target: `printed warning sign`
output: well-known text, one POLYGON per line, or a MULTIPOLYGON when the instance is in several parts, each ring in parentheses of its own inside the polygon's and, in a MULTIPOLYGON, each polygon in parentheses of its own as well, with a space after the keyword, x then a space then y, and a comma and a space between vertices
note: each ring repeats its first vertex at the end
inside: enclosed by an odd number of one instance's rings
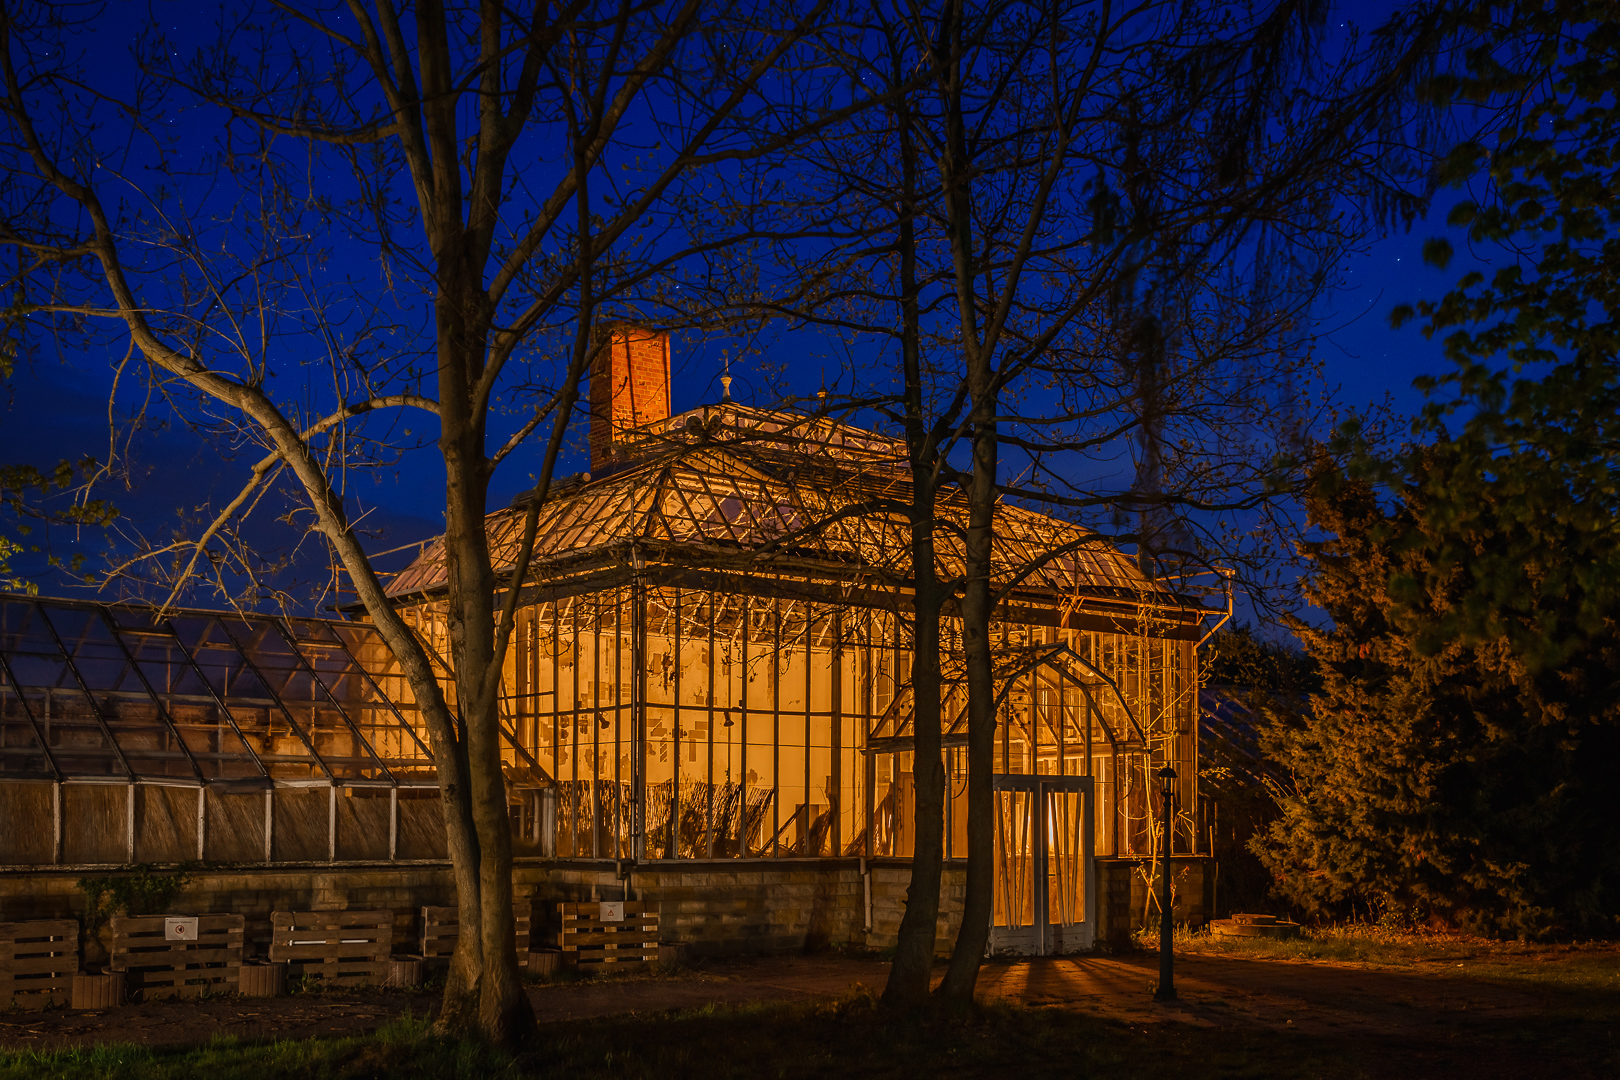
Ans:
POLYGON ((600 922, 624 922, 624 902, 619 900, 614 902, 600 902, 600 922))
POLYGON ((199 921, 198 917, 166 916, 164 920, 165 940, 170 941, 197 941, 199 930, 198 925, 199 921))

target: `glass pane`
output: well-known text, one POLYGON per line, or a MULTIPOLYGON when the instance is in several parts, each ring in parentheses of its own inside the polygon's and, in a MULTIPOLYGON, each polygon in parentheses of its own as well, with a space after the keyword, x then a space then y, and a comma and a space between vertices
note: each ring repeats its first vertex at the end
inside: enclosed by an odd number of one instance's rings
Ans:
POLYGON ((1048 797, 1047 825, 1048 839, 1048 914, 1049 922, 1062 926, 1070 926, 1084 921, 1083 801, 1084 795, 1072 792, 1053 792, 1048 797))
POLYGON ((995 864, 997 872, 993 925, 998 927, 1017 928, 1033 925, 1033 895, 1032 792, 996 791, 995 796, 995 864))

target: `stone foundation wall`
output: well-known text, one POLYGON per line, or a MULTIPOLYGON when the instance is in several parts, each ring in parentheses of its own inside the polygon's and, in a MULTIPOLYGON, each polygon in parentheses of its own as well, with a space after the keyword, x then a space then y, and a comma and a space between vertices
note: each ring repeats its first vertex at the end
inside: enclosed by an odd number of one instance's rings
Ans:
MULTIPOLYGON (((901 860, 864 862, 858 859, 813 859, 742 863, 733 860, 642 864, 630 872, 628 893, 617 863, 559 863, 519 868, 514 879, 545 907, 560 901, 633 898, 658 905, 665 942, 687 944, 694 955, 779 952, 845 946, 885 949, 895 946, 910 875, 909 864, 901 860), (867 876, 870 880, 872 926, 866 929, 867 876)), ((958 865, 945 868, 935 948, 947 954, 959 929, 966 871, 958 865)))
MULTIPOLYGON (((626 879, 621 864, 608 861, 519 861, 514 872, 514 892, 519 908, 533 904, 536 947, 555 943, 555 903, 566 901, 633 899, 658 904, 665 943, 685 943, 694 955, 791 952, 846 945, 884 950, 895 946, 911 870, 904 860, 849 859, 650 863, 631 868, 626 879), (871 925, 866 926, 869 878, 871 925)), ((455 903, 451 870, 442 862, 215 868, 198 871, 170 906, 175 913, 235 912, 246 916, 249 955, 262 955, 268 943, 271 911, 387 908, 395 912, 395 953, 416 952, 420 907, 455 903)), ((84 916, 85 898, 76 883, 81 877, 107 874, 106 868, 0 870, 0 921, 84 916)), ((1119 948, 1141 924, 1148 886, 1135 860, 1098 859, 1098 941, 1119 948)), ((948 954, 961 922, 966 868, 959 861, 945 867, 935 949, 948 954)), ((1203 923, 1205 859, 1175 859, 1176 921, 1203 923)))
MULTIPOLYGON (((618 863, 607 861, 521 861, 514 870, 514 896, 520 909, 533 904, 535 944, 555 945, 557 902, 633 898, 658 904, 665 942, 688 944, 695 955, 785 952, 836 946, 865 946, 865 887, 859 859, 650 864, 631 869, 627 882, 618 863)), ((395 912, 395 953, 416 952, 420 907, 455 903, 452 874, 446 864, 372 866, 324 864, 318 867, 243 867, 199 870, 169 906, 176 913, 230 912, 244 914, 249 955, 263 955, 269 939, 270 913, 276 910, 387 909, 395 912)), ((0 921, 85 916, 86 897, 76 884, 81 877, 116 873, 106 868, 0 871, 0 921)), ((909 871, 903 864, 871 865, 875 948, 894 944, 909 871)), ((954 907, 941 921, 941 945, 948 948, 960 916, 960 884, 957 880, 954 907)))
MULTIPOLYGON (((1097 940, 1109 948, 1123 948, 1134 931, 1159 925, 1157 863, 1144 859, 1098 858, 1097 862, 1100 915, 1097 940)), ((1172 907, 1175 923, 1201 927, 1209 921, 1206 881, 1212 871, 1212 859, 1200 856, 1172 857, 1172 907)))
POLYGON ((685 864, 676 870, 662 864, 641 865, 622 876, 619 864, 578 862, 519 867, 514 876, 516 887, 535 902, 541 942, 555 943, 555 903, 566 901, 634 899, 658 906, 662 938, 667 943, 686 943, 698 954, 779 952, 846 943, 861 936, 859 920, 850 929, 851 897, 860 890, 859 874, 838 862, 822 864, 812 861, 757 864, 717 861, 685 864))
POLYGON ((1111 951, 1122 950, 1129 946, 1132 929, 1132 911, 1131 907, 1132 879, 1135 874, 1135 864, 1118 860, 1098 859, 1095 865, 1098 873, 1097 894, 1099 909, 1096 939, 1099 947, 1111 951))
MULTIPOLYGON (((880 949, 893 948, 897 943, 899 926, 904 913, 906 894, 910 879, 910 869, 907 863, 875 865, 872 870, 873 912, 873 927, 867 938, 868 947, 880 949)), ((948 863, 943 871, 939 915, 936 925, 935 951, 946 956, 951 950, 960 927, 965 893, 965 866, 959 863, 948 863)))

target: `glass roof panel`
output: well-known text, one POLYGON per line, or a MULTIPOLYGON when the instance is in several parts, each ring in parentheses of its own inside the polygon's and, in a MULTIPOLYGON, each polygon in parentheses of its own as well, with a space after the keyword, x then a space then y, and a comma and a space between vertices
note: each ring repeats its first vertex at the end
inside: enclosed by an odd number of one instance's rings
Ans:
POLYGON ((199 781, 253 778, 391 782, 395 768, 432 769, 426 743, 411 726, 415 706, 389 650, 372 627, 360 624, 183 610, 162 618, 148 607, 0 596, 0 775, 12 777, 157 779, 199 781))
MULTIPOLYGON (((762 571, 777 557, 824 563, 831 574, 854 568, 903 580, 909 577, 909 534, 905 509, 911 496, 900 444, 884 437, 831 422, 738 408, 727 414, 733 438, 693 442, 683 417, 672 427, 649 431, 646 449, 658 456, 605 477, 565 487, 541 509, 534 554, 534 577, 544 579, 547 565, 638 541, 691 547, 693 558, 716 548, 758 552, 762 571)), ((1144 578, 1133 560, 1084 527, 1015 505, 997 506, 995 563, 997 579, 1064 598, 1087 597, 1182 607, 1187 600, 1144 578)), ((389 594, 397 597, 434 591, 444 585, 444 550, 441 539, 425 546, 419 558, 390 582, 389 594)), ((497 569, 507 569, 519 546, 525 507, 517 506, 488 515, 487 526, 497 569)), ((960 576, 964 563, 960 528, 944 528, 935 535, 940 574, 948 579, 960 576)), ((936 513, 942 522, 965 526, 965 505, 960 498, 943 498, 936 513)))

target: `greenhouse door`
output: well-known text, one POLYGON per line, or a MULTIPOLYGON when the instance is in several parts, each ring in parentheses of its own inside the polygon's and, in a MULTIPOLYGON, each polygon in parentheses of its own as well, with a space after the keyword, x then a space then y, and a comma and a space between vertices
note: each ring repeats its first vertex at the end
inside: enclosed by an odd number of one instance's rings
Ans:
POLYGON ((1095 938, 1092 856, 1092 778, 1027 775, 997 775, 994 779, 995 890, 989 952, 996 956, 1035 956, 1080 952, 1090 949, 1095 938))

